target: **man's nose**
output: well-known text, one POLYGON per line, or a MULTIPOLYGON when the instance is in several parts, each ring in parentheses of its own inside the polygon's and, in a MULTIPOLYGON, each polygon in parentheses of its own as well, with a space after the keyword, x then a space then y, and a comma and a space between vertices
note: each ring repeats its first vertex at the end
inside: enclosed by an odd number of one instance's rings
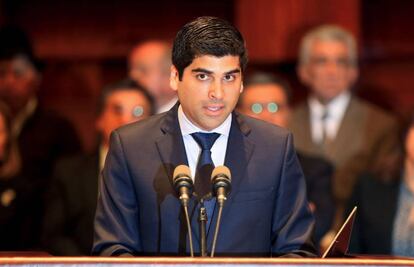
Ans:
POLYGON ((209 98, 214 99, 223 99, 224 95, 224 92, 222 83, 220 81, 216 81, 211 84, 209 91, 209 98))

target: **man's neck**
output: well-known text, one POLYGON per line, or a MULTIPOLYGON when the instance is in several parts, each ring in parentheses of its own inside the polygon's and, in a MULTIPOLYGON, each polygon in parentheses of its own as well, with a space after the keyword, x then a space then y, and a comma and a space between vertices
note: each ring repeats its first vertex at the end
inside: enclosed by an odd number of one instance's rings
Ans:
POLYGON ((232 121, 232 114, 230 113, 229 115, 223 123, 214 129, 209 130, 211 131, 205 130, 203 129, 191 122, 191 121, 185 114, 183 110, 181 104, 178 109, 178 119, 181 130, 183 134, 183 135, 188 134, 195 132, 217 132, 224 135, 228 136, 229 134, 230 129, 232 121))
POLYGON ((157 102, 157 113, 161 113, 169 110, 175 104, 178 99, 176 95, 177 94, 174 94, 167 99, 167 98, 163 98, 163 100, 157 102))

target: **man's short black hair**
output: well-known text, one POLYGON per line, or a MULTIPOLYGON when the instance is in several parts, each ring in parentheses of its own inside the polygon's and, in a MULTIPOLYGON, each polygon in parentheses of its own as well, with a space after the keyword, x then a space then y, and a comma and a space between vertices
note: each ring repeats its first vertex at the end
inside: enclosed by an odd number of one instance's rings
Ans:
POLYGON ((240 32, 228 22, 219 18, 206 16, 204 17, 200 17, 186 24, 180 29, 175 38, 172 51, 172 63, 178 71, 179 76, 179 80, 181 80, 183 75, 184 69, 191 64, 196 56, 210 55, 218 57, 222 57, 228 55, 239 56, 242 73, 245 69, 248 61, 247 50, 245 47, 245 42, 240 32))
POLYGON ((129 78, 127 78, 108 85, 104 87, 100 95, 98 104, 97 113, 99 115, 102 113, 105 108, 106 103, 109 96, 118 91, 122 91, 127 90, 136 91, 142 93, 145 98, 146 98, 150 105, 150 115, 156 114, 155 113, 155 102, 153 98, 144 87, 133 80, 129 78))

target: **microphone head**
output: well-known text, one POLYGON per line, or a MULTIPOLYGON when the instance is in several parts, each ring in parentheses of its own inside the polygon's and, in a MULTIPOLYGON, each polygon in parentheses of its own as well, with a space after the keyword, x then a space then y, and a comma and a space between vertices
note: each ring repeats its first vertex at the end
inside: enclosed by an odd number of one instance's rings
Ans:
POLYGON ((221 188, 225 189, 227 193, 229 193, 231 189, 231 173, 229 169, 225 166, 218 166, 212 171, 211 180, 211 181, 213 189, 213 193, 216 194, 218 189, 221 188))
POLYGON ((185 165, 178 165, 174 170, 173 176, 174 178, 172 179, 176 179, 176 177, 183 176, 191 177, 191 172, 189 167, 185 165))
POLYGON ((173 174, 173 184, 177 191, 179 191, 181 187, 186 187, 191 190, 193 186, 193 181, 191 178, 191 172, 189 167, 185 165, 180 165, 176 167, 173 174))
POLYGON ((213 180, 214 177, 218 176, 218 175, 227 177, 231 183, 231 173, 228 167, 224 166, 218 166, 214 168, 212 172, 211 179, 213 180))

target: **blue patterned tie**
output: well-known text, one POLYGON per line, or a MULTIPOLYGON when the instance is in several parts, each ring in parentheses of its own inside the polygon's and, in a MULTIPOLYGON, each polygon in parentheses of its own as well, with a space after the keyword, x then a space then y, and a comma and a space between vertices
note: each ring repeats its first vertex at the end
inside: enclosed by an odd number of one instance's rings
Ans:
POLYGON ((211 191, 210 179, 211 173, 214 167, 214 164, 211 157, 211 149, 217 138, 221 135, 217 133, 204 133, 198 132, 191 135, 198 144, 201 149, 201 152, 198 161, 194 187, 197 194, 199 198, 203 197, 211 191))

